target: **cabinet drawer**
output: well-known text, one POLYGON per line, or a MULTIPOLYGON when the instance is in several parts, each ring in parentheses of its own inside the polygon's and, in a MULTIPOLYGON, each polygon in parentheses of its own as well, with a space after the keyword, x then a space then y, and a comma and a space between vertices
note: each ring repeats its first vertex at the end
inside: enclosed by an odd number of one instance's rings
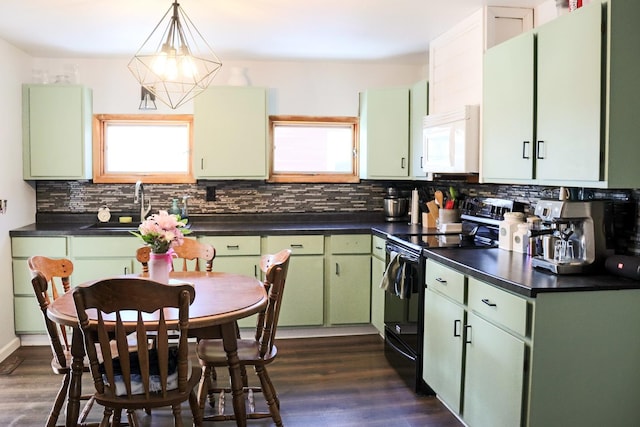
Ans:
POLYGON ((428 287, 441 293, 464 305, 465 287, 465 276, 461 273, 455 270, 430 259, 427 259, 426 264, 425 282, 428 287))
POLYGON ((378 236, 372 236, 372 245, 371 252, 373 256, 381 260, 386 260, 385 244, 386 246, 386 239, 382 238, 378 236))
POLYGON ((128 257, 135 258, 137 249, 144 245, 141 239, 133 236, 129 237, 73 237, 71 241, 71 250, 74 258, 115 257, 128 257))
POLYGON ((502 325, 523 336, 526 336, 527 314, 527 300, 499 289, 493 286, 473 278, 469 278, 469 293, 468 308, 480 314, 490 320, 502 325))
POLYGON ((371 234, 362 234, 360 235, 332 235, 330 245, 332 254, 369 254, 371 245, 371 234))
POLYGON ((14 257, 29 257, 34 255, 38 255, 56 258, 57 257, 67 257, 67 239, 64 237, 14 237, 11 239, 12 255, 14 257))
POLYGON ((233 256, 256 255, 260 255, 260 236, 203 236, 198 240, 213 245, 216 251, 216 256, 233 256))
POLYGON ((292 249, 292 255, 324 254, 324 236, 320 235, 286 235, 284 236, 268 236, 266 239, 266 253, 276 253, 284 249, 292 249))

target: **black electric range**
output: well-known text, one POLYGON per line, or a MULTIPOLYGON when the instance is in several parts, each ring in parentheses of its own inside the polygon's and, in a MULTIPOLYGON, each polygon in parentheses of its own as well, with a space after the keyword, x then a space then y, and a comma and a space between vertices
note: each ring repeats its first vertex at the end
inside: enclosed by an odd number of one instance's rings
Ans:
POLYGON ((422 349, 425 259, 422 253, 424 248, 445 247, 458 247, 462 249, 474 249, 498 247, 499 225, 505 212, 524 211, 524 204, 502 199, 486 199, 472 198, 462 203, 461 224, 462 232, 444 233, 437 230, 427 233, 388 235, 386 243, 387 271, 391 270, 394 262, 401 273, 395 274, 388 281, 385 293, 385 353, 389 361, 412 389, 421 394, 434 393, 422 378, 422 349))

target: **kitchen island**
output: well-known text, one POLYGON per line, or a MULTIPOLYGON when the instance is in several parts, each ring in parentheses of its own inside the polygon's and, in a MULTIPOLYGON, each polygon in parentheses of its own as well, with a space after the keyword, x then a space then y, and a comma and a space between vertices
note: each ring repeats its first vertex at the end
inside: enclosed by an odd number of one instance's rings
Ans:
POLYGON ((603 273, 557 276, 543 270, 533 269, 529 256, 496 248, 479 249, 430 248, 424 250, 426 273, 423 378, 447 406, 470 426, 619 426, 640 425, 640 416, 635 397, 640 389, 640 372, 637 368, 640 353, 640 282, 603 273))

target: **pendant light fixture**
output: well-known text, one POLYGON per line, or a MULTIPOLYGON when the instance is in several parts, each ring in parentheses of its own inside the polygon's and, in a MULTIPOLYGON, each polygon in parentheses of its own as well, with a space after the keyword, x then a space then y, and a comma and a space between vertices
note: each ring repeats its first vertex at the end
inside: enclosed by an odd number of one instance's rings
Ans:
POLYGON ((160 101, 174 110, 196 96, 208 87, 222 65, 218 58, 188 17, 178 2, 174 2, 135 55, 129 63, 128 67, 140 84, 160 101))

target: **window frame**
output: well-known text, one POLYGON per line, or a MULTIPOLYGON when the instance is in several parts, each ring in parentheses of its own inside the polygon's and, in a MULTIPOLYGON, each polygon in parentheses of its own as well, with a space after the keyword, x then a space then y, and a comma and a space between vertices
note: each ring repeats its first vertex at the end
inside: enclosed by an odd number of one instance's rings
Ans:
POLYGON ((196 183, 193 172, 193 114, 174 115, 146 114, 94 114, 93 119, 93 183, 134 183, 139 180, 143 179, 145 183, 196 183), (178 122, 187 123, 189 130, 189 143, 188 147, 189 153, 188 169, 187 173, 135 173, 123 174, 107 173, 104 166, 105 162, 105 129, 107 124, 113 122, 148 123, 159 122, 178 122))
POLYGON ((346 116, 310 116, 288 115, 269 115, 269 174, 267 182, 276 183, 360 183, 358 158, 359 148, 359 118, 346 116), (332 124, 348 124, 352 126, 353 133, 352 148, 352 173, 302 173, 298 174, 292 173, 274 173, 274 126, 279 124, 309 124, 313 125, 332 124))

